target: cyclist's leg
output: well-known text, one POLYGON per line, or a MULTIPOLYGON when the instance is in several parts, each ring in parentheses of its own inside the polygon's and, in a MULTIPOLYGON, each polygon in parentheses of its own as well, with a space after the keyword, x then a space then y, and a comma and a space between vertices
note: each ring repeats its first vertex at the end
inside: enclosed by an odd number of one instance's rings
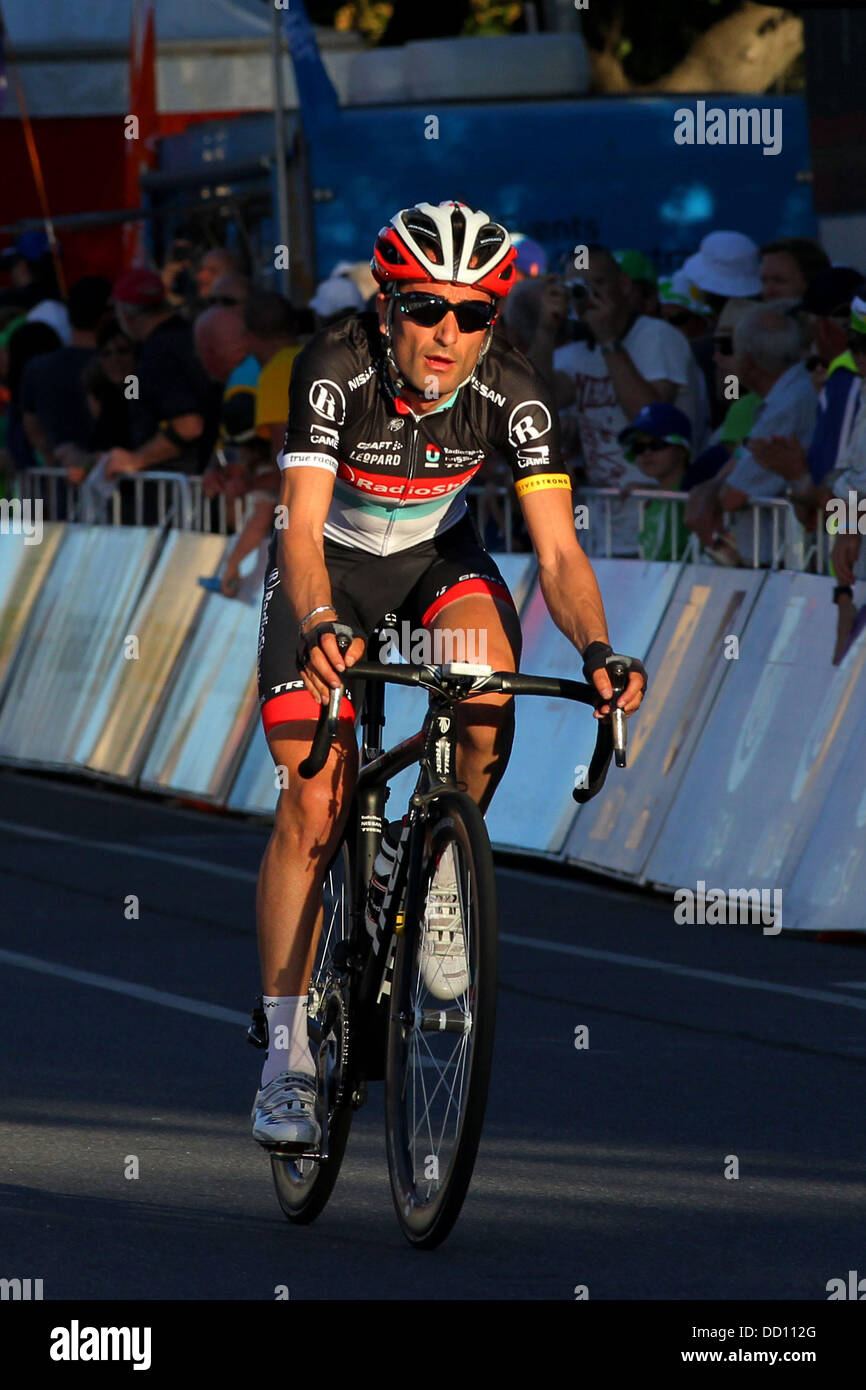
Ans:
MULTIPOLYGON (((263 995, 296 999, 307 994, 321 918, 321 892, 329 862, 339 841, 354 784, 357 762, 353 705, 348 697, 343 700, 339 734, 324 769, 310 781, 300 778, 297 766, 308 755, 320 707, 302 684, 296 665, 297 626, 281 586, 272 551, 263 599, 258 668, 262 720, 279 777, 280 792, 272 834, 261 865, 257 896, 257 916, 263 995)), ((341 620, 360 631, 354 607, 339 586, 340 562, 329 559, 333 601, 341 620)))
MULTIPOLYGON (((497 670, 514 671, 518 669, 521 645, 519 620, 512 604, 482 592, 453 599, 440 607, 429 625, 434 634, 439 630, 439 646, 446 661, 450 650, 456 654, 450 659, 460 659, 461 650, 475 654, 475 659, 497 670)), ((485 813, 508 763, 514 734, 513 697, 501 694, 476 696, 460 705, 457 712, 458 726, 457 777, 485 813)))
MULTIPOLYGON (((521 639, 519 619, 507 586, 493 558, 485 551, 469 518, 437 538, 438 557, 424 575, 410 598, 421 624, 434 634, 433 660, 472 660, 498 670, 516 671, 520 665, 521 639)), ((459 706, 457 776, 484 813, 508 763, 514 732, 513 698, 509 696, 492 694, 475 697, 459 706)))
MULTIPOLYGON (((257 922, 263 993, 272 996, 301 996, 307 993, 321 922, 321 894, 327 868, 342 833, 357 771, 357 747, 352 719, 341 720, 339 734, 323 771, 307 782, 297 772, 299 762, 308 755, 317 719, 309 714, 273 725, 267 741, 282 783, 272 833, 261 865, 257 894, 257 922)), ((299 704, 306 693, 296 692, 299 704)))

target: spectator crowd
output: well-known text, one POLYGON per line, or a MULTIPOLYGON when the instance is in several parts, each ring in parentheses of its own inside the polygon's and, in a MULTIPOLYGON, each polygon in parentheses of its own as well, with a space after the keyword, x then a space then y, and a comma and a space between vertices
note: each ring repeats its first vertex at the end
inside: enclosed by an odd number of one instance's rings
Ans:
MULTIPOLYGON (((544 248, 526 236, 516 236, 518 279, 495 328, 532 361, 557 400, 565 460, 591 520, 582 540, 589 552, 664 560, 681 558, 691 542, 719 564, 773 563, 769 513, 753 522, 752 503, 787 498, 806 537, 824 525, 830 503, 866 491, 866 410, 862 409, 866 355, 866 286, 859 268, 835 265, 815 241, 790 236, 758 245, 738 231, 713 231, 669 278, 660 278, 644 253, 595 245, 575 248, 565 269, 550 270, 544 248), (639 506, 634 491, 651 492, 639 506)), ((231 251, 175 240, 160 269, 133 268, 114 280, 85 276, 60 295, 50 245, 42 232, 28 232, 0 256, 9 286, 0 292, 0 497, 18 490, 26 469, 58 468, 72 485, 95 479, 123 490, 133 476, 158 470, 201 476, 206 498, 246 499, 246 520, 222 579, 224 593, 236 592, 239 562, 268 534, 280 485, 276 458, 283 441, 293 361, 312 332, 344 314, 373 307, 376 288, 367 260, 338 263, 304 309, 253 283, 231 251)), ((492 457, 479 475, 478 520, 489 547, 526 545, 517 509, 505 509, 505 461, 492 457)), ((842 640, 854 612, 851 592, 861 545, 856 526, 838 526, 832 553, 842 640)), ((133 519, 127 490, 122 518, 133 519)))

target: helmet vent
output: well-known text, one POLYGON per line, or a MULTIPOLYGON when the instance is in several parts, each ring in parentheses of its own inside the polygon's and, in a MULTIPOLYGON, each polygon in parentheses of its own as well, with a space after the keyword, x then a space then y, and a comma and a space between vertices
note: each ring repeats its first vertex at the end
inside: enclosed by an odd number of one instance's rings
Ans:
POLYGON ((431 262, 440 266, 444 263, 442 249, 438 230, 431 218, 419 213, 405 217, 405 225, 431 262))

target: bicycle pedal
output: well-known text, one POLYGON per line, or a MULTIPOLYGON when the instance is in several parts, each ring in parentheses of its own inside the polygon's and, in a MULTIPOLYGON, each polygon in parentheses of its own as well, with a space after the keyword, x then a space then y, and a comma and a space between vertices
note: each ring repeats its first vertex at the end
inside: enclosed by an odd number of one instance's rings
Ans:
POLYGON ((309 1150, 287 1143, 274 1143, 261 1146, 274 1156, 294 1160, 308 1160, 318 1163, 322 1161, 323 1156, 321 1150, 309 1150))

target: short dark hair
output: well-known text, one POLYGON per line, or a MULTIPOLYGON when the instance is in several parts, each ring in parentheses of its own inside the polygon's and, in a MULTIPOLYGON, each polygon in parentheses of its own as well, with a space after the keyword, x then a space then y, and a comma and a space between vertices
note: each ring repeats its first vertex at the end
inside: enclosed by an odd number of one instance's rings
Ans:
POLYGON ((827 269, 831 266, 830 258, 821 246, 814 239, 794 237, 782 237, 763 244, 758 250, 761 258, 769 254, 786 253, 796 261, 808 285, 822 271, 827 269))
POLYGON ((273 338, 295 336, 297 329, 297 314, 288 300, 277 292, 257 289, 251 292, 244 311, 244 325, 250 333, 263 338, 273 338))
POLYGON ((106 312, 112 288, 111 282, 102 276, 85 276, 76 281, 70 288, 68 298, 68 310, 70 322, 73 329, 85 331, 93 331, 97 329, 106 312))

